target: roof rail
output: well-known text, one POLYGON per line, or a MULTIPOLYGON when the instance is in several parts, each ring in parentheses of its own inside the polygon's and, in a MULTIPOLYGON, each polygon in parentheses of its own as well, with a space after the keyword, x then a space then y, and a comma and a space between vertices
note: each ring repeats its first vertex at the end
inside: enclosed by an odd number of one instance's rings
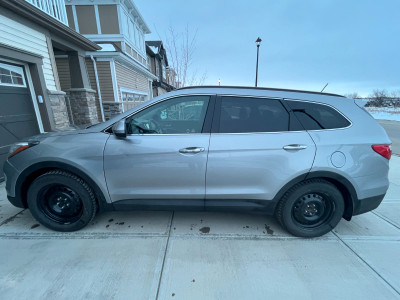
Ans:
POLYGON ((320 92, 311 91, 297 90, 290 89, 272 88, 261 87, 231 86, 213 86, 209 85, 211 86, 193 86, 183 87, 176 90, 180 90, 188 89, 201 88, 223 88, 244 89, 249 89, 277 91, 291 92, 300 93, 316 94, 323 95, 341 97, 345 98, 345 96, 337 94, 320 92))

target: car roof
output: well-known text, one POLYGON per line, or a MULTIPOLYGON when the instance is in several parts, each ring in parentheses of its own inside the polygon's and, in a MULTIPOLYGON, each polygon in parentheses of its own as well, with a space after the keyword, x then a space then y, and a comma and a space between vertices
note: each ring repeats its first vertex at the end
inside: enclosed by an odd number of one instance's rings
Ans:
POLYGON ((236 86, 187 86, 189 87, 185 87, 177 89, 179 91, 185 90, 202 89, 208 89, 216 90, 215 92, 216 94, 225 93, 222 91, 230 90, 234 91, 236 93, 244 93, 242 92, 248 93, 254 91, 275 92, 294 93, 298 93, 313 94, 329 96, 341 97, 346 98, 343 96, 338 94, 318 92, 314 91, 297 90, 291 89, 274 88, 262 87, 256 87, 236 86))

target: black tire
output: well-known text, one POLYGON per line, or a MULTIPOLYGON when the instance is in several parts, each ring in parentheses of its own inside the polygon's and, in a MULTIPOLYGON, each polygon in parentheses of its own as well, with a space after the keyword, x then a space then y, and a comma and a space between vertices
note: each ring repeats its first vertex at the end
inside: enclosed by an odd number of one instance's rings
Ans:
POLYGON ((287 192, 282 198, 278 204, 275 215, 283 228, 293 235, 299 237, 306 237, 308 238, 321 236, 329 232, 337 226, 343 215, 345 206, 343 196, 336 186, 326 180, 318 179, 311 179, 302 182, 296 185, 287 192))
POLYGON ((28 189, 27 198, 27 204, 32 214, 36 219, 40 223, 46 227, 56 231, 67 232, 76 231, 84 227, 92 221, 97 211, 97 205, 95 197, 91 189, 85 181, 73 174, 60 170, 53 170, 42 175, 35 179, 28 189))

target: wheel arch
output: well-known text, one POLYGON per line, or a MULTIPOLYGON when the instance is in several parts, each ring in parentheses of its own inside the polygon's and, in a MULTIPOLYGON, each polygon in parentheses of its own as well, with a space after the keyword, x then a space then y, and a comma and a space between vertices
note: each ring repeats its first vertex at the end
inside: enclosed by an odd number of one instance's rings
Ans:
POLYGON ((316 171, 314 172, 310 172, 306 174, 300 175, 293 179, 281 188, 274 198, 275 207, 276 209, 277 204, 287 191, 295 185, 307 179, 318 178, 323 179, 335 185, 343 195, 345 202, 345 210, 343 216, 344 219, 350 221, 353 214, 355 201, 358 199, 355 188, 350 181, 343 176, 339 174, 333 172, 325 171, 316 171))
POLYGON ((100 211, 113 210, 112 205, 107 203, 104 195, 102 191, 96 182, 88 175, 83 171, 73 166, 66 163, 53 161, 47 161, 34 164, 24 170, 19 176, 16 182, 15 193, 16 198, 19 198, 26 209, 28 207, 27 202, 27 192, 30 185, 35 179, 44 174, 52 170, 61 170, 69 172, 81 178, 92 188, 96 198, 98 205, 100 211))

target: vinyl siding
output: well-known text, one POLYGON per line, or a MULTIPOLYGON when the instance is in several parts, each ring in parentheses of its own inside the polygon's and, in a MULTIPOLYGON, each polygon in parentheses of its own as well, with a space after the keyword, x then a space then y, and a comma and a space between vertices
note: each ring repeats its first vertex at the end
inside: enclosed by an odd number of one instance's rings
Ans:
POLYGON ((49 90, 57 90, 56 87, 53 71, 51 64, 45 35, 31 28, 17 22, 1 14, 0 15, 0 29, 1 43, 35 54, 39 55, 43 57, 43 71, 46 85, 49 90))
MULTIPOLYGON (((99 83, 102 101, 114 101, 114 96, 111 75, 110 62, 106 61, 96 61, 99 83)), ((99 117, 101 118, 101 113, 99 97, 93 63, 91 59, 87 57, 86 62, 89 78, 92 89, 96 90, 96 104, 98 112, 99 117)))
POLYGON ((55 57, 57 68, 61 89, 62 91, 66 91, 71 88, 70 72, 69 67, 69 63, 67 58, 59 58, 55 57))
MULTIPOLYGON (((114 95, 112 83, 111 76, 110 62, 106 61, 96 61, 97 68, 102 101, 114 101, 114 95)), ((71 88, 70 76, 68 58, 56 58, 56 63, 57 65, 61 88, 64 92, 71 88)), ((85 61, 87 69, 90 83, 92 89, 96 91, 95 95, 97 108, 99 117, 101 118, 101 114, 99 97, 98 93, 94 69, 92 60, 87 57, 85 61)))
MULTIPOLYGON (((88 75, 90 83, 92 89, 96 91, 95 97, 96 101, 96 107, 98 112, 99 120, 100 122, 101 120, 101 113, 99 97, 99 93, 98 93, 96 81, 94 69, 92 60, 90 58, 86 58, 86 65, 88 73, 88 75)), ((101 85, 100 88, 101 90, 101 85)))
POLYGON ((148 79, 144 76, 118 63, 115 63, 115 68, 117 80, 118 92, 119 101, 121 101, 121 95, 120 88, 122 87, 133 90, 141 91, 149 94, 149 86, 148 79))
MULTIPOLYGON (((106 61, 97 61, 97 68, 102 98, 103 101, 114 101, 114 95, 112 83, 111 76, 110 62, 106 61)), ((68 58, 56 58, 56 62, 58 70, 58 74, 60 79, 61 89, 65 91, 71 88, 70 74, 69 69, 68 58)), ((88 72, 90 84, 92 89, 97 91, 97 87, 96 83, 94 70, 93 63, 90 58, 86 58, 86 64, 88 72)), ((98 95, 96 93, 96 99, 98 99, 98 95)))
MULTIPOLYGON (((114 93, 112 79, 110 63, 109 61, 97 61, 96 63, 97 67, 99 82, 103 102, 104 101, 115 101, 114 97, 114 93)), ((95 81, 92 85, 92 86, 96 87, 95 81)))

